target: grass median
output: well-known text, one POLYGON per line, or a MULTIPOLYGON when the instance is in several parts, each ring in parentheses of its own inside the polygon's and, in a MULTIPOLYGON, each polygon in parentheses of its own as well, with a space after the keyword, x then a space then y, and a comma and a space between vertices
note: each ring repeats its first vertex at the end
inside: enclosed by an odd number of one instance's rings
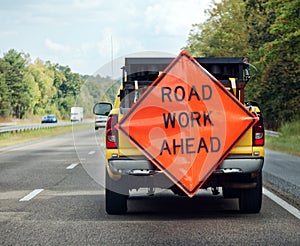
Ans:
POLYGON ((38 140, 44 138, 55 136, 71 132, 74 130, 79 130, 91 128, 94 126, 92 122, 87 124, 76 124, 65 126, 60 126, 48 128, 43 128, 36 130, 28 130, 16 133, 4 133, 0 134, 0 148, 2 148, 15 145, 33 141, 38 140))
POLYGON ((300 156, 300 121, 295 121, 293 122, 287 123, 282 126, 278 131, 282 134, 278 137, 276 137, 266 136, 266 142, 265 146, 268 148, 278 151, 293 155, 300 156))

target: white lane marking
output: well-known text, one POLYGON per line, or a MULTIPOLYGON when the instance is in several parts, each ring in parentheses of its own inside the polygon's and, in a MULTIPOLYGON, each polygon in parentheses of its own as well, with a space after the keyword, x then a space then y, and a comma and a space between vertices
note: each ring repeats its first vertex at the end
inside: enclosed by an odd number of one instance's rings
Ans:
POLYGON ((263 186, 263 194, 265 195, 272 200, 282 207, 297 218, 300 219, 300 211, 296 208, 291 205, 280 198, 265 188, 263 186))
POLYGON ((44 190, 45 189, 36 189, 34 190, 30 193, 24 197, 19 200, 20 201, 28 201, 35 197, 36 196, 44 190))
POLYGON ((79 163, 74 163, 72 164, 65 168, 68 169, 72 169, 76 167, 79 163))
POLYGON ((95 154, 95 151, 91 151, 87 154, 91 155, 95 154))
POLYGON ((103 189, 102 191, 96 190, 84 190, 78 191, 79 190, 75 191, 48 191, 44 193, 43 192, 43 196, 83 196, 100 195, 104 195, 105 193, 103 189))

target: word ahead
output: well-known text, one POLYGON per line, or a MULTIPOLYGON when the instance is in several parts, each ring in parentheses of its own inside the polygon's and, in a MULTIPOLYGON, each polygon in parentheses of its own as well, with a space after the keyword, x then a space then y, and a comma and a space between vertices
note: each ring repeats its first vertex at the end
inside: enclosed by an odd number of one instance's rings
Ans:
POLYGON ((191 138, 181 139, 178 141, 177 139, 173 139, 171 145, 171 147, 169 144, 167 140, 163 140, 162 146, 160 154, 161 156, 163 153, 163 151, 167 151, 169 155, 175 155, 180 151, 181 154, 189 154, 200 153, 200 151, 211 152, 218 152, 220 149, 220 142, 219 138, 215 137, 210 137, 210 146, 207 145, 205 138, 201 137, 200 139, 191 138))

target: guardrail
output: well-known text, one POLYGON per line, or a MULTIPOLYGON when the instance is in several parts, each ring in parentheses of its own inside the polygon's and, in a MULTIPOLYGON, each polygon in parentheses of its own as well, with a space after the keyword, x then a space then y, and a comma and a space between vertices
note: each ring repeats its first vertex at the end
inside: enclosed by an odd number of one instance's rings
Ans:
POLYGON ((269 130, 265 130, 265 134, 269 136, 276 137, 282 136, 281 135, 281 133, 279 132, 269 130))
POLYGON ((28 130, 39 130, 39 129, 55 127, 60 126, 65 126, 72 125, 72 123, 70 122, 66 122, 64 123, 53 123, 35 124, 29 125, 13 126, 9 126, 1 127, 0 130, 0 134, 12 132, 10 133, 17 133, 22 132, 28 130))
POLYGON ((16 125, 16 122, 11 122, 7 123, 0 123, 0 128, 2 127, 13 126, 11 125, 16 125))

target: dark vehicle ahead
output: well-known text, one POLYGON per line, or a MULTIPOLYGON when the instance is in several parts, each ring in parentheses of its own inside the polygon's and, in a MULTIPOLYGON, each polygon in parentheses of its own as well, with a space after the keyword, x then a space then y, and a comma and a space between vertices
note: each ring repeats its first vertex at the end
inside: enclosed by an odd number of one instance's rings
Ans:
POLYGON ((54 115, 46 115, 48 116, 43 116, 41 123, 43 124, 44 123, 57 123, 58 121, 56 116, 54 115))

